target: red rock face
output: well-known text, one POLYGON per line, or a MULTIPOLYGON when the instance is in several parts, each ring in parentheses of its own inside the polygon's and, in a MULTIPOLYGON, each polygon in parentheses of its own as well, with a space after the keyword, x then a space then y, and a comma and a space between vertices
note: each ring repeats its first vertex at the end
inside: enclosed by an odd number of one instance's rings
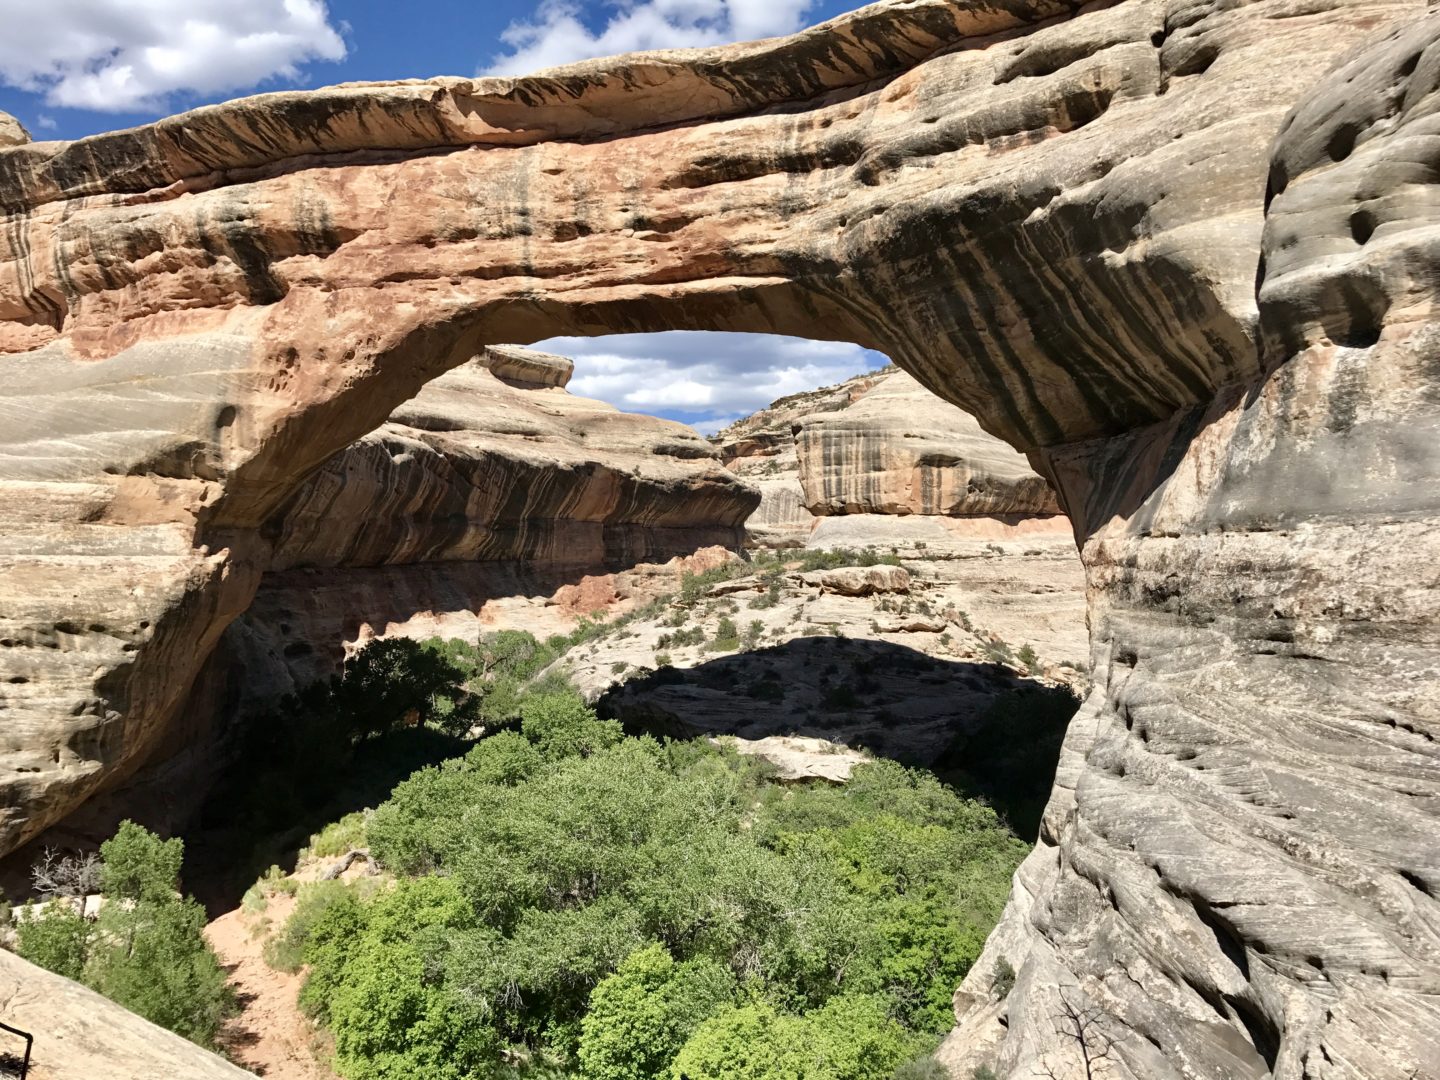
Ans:
POLYGON ((1121 1037, 1112 1063, 1121 1077, 1415 1076, 1437 1058, 1437 774, 1436 496, 1434 131, 1440 30, 1420 0, 1128 0, 1103 6, 1048 0, 894 0, 779 42, 594 62, 522 80, 442 80, 262 96, 76 144, 23 145, 0 152, 0 320, 4 561, 0 565, 6 755, 2 842, 15 844, 154 755, 170 712, 224 625, 243 609, 274 552, 260 528, 332 454, 374 429, 426 382, 494 344, 570 334, 679 328, 765 331, 853 341, 883 351, 1050 477, 1084 547, 1097 689, 1073 726, 1039 849, 1018 877, 1011 910, 965 988, 963 1028, 945 1052, 958 1066, 984 1054, 1000 1074, 1067 1065, 1052 1023, 1059 993, 1102 1010, 1121 1037), (982 1000, 997 954, 1021 973, 1005 1003, 982 1000))

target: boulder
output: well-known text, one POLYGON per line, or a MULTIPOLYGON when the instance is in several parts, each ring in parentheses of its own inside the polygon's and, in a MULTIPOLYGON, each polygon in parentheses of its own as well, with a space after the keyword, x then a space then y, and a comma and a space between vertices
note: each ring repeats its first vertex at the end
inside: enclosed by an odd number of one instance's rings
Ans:
POLYGON ((867 596, 879 593, 909 593, 911 581, 909 572, 900 566, 879 564, 872 566, 850 566, 803 573, 800 577, 805 584, 818 587, 824 592, 848 596, 867 596))

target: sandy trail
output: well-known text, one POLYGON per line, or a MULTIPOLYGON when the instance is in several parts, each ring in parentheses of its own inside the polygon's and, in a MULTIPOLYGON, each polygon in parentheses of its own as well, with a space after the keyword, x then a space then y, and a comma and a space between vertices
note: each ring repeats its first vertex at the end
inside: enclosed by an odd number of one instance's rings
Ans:
MULTIPOLYGON (((239 907, 212 921, 204 933, 229 973, 241 1001, 241 1013, 227 1022, 219 1040, 234 1062, 270 1080, 336 1080, 335 1074, 318 1060, 312 1048, 321 1036, 299 1009, 297 998, 303 977, 270 969, 262 957, 265 934, 251 935, 252 923, 239 907)), ((294 908, 294 898, 281 892, 270 896, 265 915, 274 927, 282 926, 294 908)))

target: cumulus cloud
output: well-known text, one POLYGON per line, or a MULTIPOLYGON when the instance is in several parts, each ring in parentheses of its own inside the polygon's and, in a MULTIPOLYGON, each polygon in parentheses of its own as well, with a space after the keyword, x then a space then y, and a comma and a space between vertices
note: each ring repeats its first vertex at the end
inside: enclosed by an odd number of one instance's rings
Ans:
POLYGON ((324 0, 29 0, 0 0, 0 82, 41 94, 48 105, 108 111, 167 111, 170 94, 187 91, 203 95, 248 89, 272 78, 299 80, 303 63, 316 60, 339 61, 347 51, 339 30, 331 24, 324 0))
POLYGON ((597 28, 582 19, 583 7, 575 0, 541 0, 533 20, 512 22, 500 37, 509 51, 493 58, 482 74, 519 75, 569 62, 634 51, 714 45, 793 33, 804 25, 804 17, 818 0, 612 0, 604 5, 606 16, 597 28))
POLYGON ((574 358, 575 374, 568 387, 574 393, 607 401, 622 409, 683 420, 707 435, 783 396, 839 382, 855 374, 885 365, 886 357, 852 344, 766 335, 672 331, 660 333, 589 338, 553 338, 532 347, 574 358))

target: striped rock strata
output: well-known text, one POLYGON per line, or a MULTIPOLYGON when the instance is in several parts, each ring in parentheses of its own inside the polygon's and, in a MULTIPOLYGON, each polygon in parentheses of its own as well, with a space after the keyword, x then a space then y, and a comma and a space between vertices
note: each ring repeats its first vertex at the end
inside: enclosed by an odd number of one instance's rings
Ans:
POLYGON ((1422 0, 888 0, 790 38, 726 48, 595 61, 516 80, 445 79, 260 96, 78 143, 24 145, 0 152, 0 344, 7 375, 0 398, 1 566, 6 845, 59 818, 164 742, 162 718, 269 563, 262 527, 329 456, 379 425, 424 383, 495 343, 614 331, 722 328, 843 339, 879 350, 1022 452, 1054 485, 1087 564, 1095 689, 1073 726, 1039 847, 1018 876, 1009 913, 959 996, 960 1027, 943 1052, 959 1071, 983 1054, 1000 1075, 1079 1069, 1077 1044, 1055 1030, 1062 1003, 1094 1012, 1114 1038, 1109 1071, 1118 1078, 1417 1078, 1440 1058, 1440 633, 1437 612, 1440 336, 1435 333, 1440 21, 1422 0), (986 993, 999 954, 1019 970, 1003 1002, 986 993))
POLYGON ((818 518, 865 514, 931 516, 957 518, 1055 518, 1057 532, 1068 533, 1053 491, 1016 450, 982 430, 974 417, 931 393, 900 369, 857 376, 837 386, 781 399, 766 409, 734 423, 714 437, 728 466, 762 491, 762 502, 746 526, 754 542, 777 546, 805 543, 813 534, 818 518))

